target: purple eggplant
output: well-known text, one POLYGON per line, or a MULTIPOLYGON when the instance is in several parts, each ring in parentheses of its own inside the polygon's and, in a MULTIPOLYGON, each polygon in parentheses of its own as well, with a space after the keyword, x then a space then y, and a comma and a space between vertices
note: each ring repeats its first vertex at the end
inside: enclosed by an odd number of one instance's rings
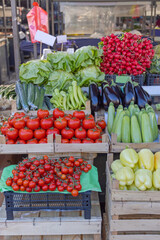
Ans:
POLYGON ((100 104, 101 106, 100 101, 100 94, 99 89, 96 83, 91 83, 89 87, 89 97, 91 101, 91 111, 94 112, 99 110, 100 108, 100 104))
POLYGON ((103 87, 103 93, 105 96, 109 105, 110 101, 111 102, 113 103, 115 107, 118 107, 120 103, 120 102, 119 98, 114 90, 107 84, 106 83, 103 87))
POLYGON ((117 95, 119 97, 119 101, 121 105, 122 104, 122 100, 124 96, 122 95, 124 95, 120 87, 116 84, 115 84, 113 80, 112 79, 111 87, 117 95))
POLYGON ((123 98, 124 102, 123 102, 125 107, 128 107, 132 100, 135 104, 136 96, 135 98, 135 93, 133 85, 129 80, 125 85, 124 88, 124 100, 123 98))
POLYGON ((150 95, 140 86, 141 90, 143 93, 145 97, 147 103, 150 105, 152 104, 152 99, 150 95))
POLYGON ((103 82, 101 85, 101 100, 102 106, 106 112, 108 109, 108 107, 109 105, 105 95, 103 91, 103 89, 104 85, 108 82, 103 82))
POLYGON ((142 93, 142 88, 138 85, 137 84, 134 88, 136 96, 136 102, 140 109, 145 108, 145 104, 147 103, 146 98, 143 92, 142 93))

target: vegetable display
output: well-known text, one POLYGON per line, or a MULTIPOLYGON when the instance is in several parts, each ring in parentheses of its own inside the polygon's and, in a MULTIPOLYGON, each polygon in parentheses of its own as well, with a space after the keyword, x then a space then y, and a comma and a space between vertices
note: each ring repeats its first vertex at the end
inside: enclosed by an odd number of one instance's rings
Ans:
POLYGON ((7 99, 11 99, 9 98, 15 99, 16 95, 15 88, 15 84, 10 84, 12 85, 0 85, 0 95, 1 97, 7 99))
POLYGON ((13 177, 9 177, 6 181, 6 186, 11 186, 14 191, 29 192, 38 192, 42 191, 44 192, 49 191, 53 192, 57 189, 60 193, 66 190, 71 193, 74 197, 78 196, 79 191, 82 189, 81 180, 80 181, 82 172, 86 173, 91 170, 92 166, 82 159, 83 158, 76 159, 72 156, 68 158, 58 159, 51 159, 46 155, 45 155, 40 159, 33 157, 30 159, 27 158, 18 164, 16 168, 12 170, 13 177))
POLYGON ((69 88, 68 92, 61 91, 60 92, 58 88, 54 90, 53 95, 50 101, 54 106, 62 109, 63 110, 72 110, 77 109, 82 110, 80 109, 85 109, 86 103, 87 98, 86 97, 83 93, 80 87, 78 86, 76 81, 72 81, 72 83, 70 87, 69 88))
POLYGON ((159 190, 160 188, 160 152, 156 152, 154 155, 149 149, 141 149, 138 153, 133 149, 129 148, 122 151, 120 155, 120 159, 115 160, 111 165, 111 170, 112 168, 113 173, 112 177, 117 179, 119 182, 119 188, 122 190, 146 191, 147 190, 159 190))
POLYGON ((66 115, 63 111, 57 108, 53 110, 53 115, 49 115, 49 111, 40 109, 37 112, 37 117, 30 117, 25 115, 24 112, 15 113, 13 117, 10 117, 7 122, 6 120, 3 124, 1 128, 1 132, 6 138, 6 144, 30 144, 47 143, 47 135, 53 134, 53 139, 55 139, 55 134, 61 134, 62 138, 62 143, 93 143, 102 142, 102 131, 105 129, 106 125, 105 121, 101 120, 97 121, 97 124, 94 120, 94 117, 91 115, 87 115, 82 111, 74 111, 72 116, 71 114, 66 115))
POLYGON ((104 37, 100 40, 103 41, 99 43, 99 47, 103 49, 103 58, 102 56, 103 61, 101 64, 101 71, 105 72, 105 74, 114 74, 123 75, 121 74, 137 75, 141 74, 145 72, 147 68, 150 68, 152 58, 153 58, 154 54, 153 45, 152 45, 150 40, 143 38, 142 40, 142 36, 134 34, 128 33, 123 33, 125 34, 121 36, 117 36, 113 34, 109 35, 111 36, 104 37))
POLYGON ((150 105, 146 104, 144 109, 143 107, 140 111, 139 107, 132 102, 130 104, 127 108, 123 108, 121 104, 117 109, 116 116, 115 113, 115 109, 112 102, 111 102, 108 109, 108 114, 107 127, 109 134, 114 133, 117 135, 117 142, 131 143, 151 142, 155 141, 158 137, 158 129, 156 117, 155 113, 153 109, 150 105))

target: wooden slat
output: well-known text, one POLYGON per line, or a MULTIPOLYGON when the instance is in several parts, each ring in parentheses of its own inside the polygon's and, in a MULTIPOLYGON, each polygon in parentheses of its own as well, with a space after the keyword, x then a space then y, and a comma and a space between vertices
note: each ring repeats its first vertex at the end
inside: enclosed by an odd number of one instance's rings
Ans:
POLYGON ((21 240, 21 236, 0 236, 0 240, 21 240))
POLYGON ((110 227, 110 231, 120 231, 124 232, 123 231, 127 232, 132 231, 146 231, 150 232, 159 231, 160 229, 160 219, 138 219, 134 220, 111 220, 110 227))
POLYGON ((22 236, 21 240, 42 240, 42 237, 40 236, 22 236))
POLYGON ((160 239, 160 235, 148 235, 144 234, 146 235, 113 235, 109 237, 111 238, 107 239, 105 240, 158 240, 160 239))
POLYGON ((156 214, 160 213, 160 203, 158 202, 117 202, 113 201, 112 203, 111 210, 111 215, 117 215, 140 214, 156 214))
POLYGON ((50 236, 46 236, 46 235, 42 237, 42 240, 62 240, 61 236, 52 236, 54 235, 50 236))

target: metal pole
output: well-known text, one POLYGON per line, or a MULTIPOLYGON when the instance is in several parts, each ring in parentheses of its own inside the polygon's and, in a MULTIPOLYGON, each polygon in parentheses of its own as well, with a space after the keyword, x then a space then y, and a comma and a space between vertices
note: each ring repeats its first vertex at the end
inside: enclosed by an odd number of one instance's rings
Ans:
POLYGON ((48 33, 50 33, 50 17, 49 4, 49 0, 46 0, 46 10, 48 14, 48 33))
POLYGON ((155 38, 155 34, 156 20, 156 8, 157 6, 156 1, 152 4, 154 4, 154 23, 153 27, 154 25, 153 32, 153 38, 155 38))
POLYGON ((151 2, 151 13, 150 26, 150 35, 151 37, 152 29, 152 23, 153 9, 153 4, 151 2))
POLYGON ((60 21, 60 3, 58 3, 58 12, 57 10, 58 14, 58 35, 60 35, 60 24, 61 26, 60 21))
POLYGON ((29 0, 27 0, 27 11, 29 8, 29 0))
POLYGON ((19 40, 18 29, 17 24, 16 13, 17 15, 16 9, 17 11, 16 6, 16 0, 12 0, 11 3, 12 18, 13 34, 14 51, 15 69, 16 75, 17 80, 19 77, 19 69, 20 59, 19 44, 19 40))
POLYGON ((3 23, 5 35, 5 39, 7 36, 7 32, 6 25, 6 21, 5 8, 5 0, 2 0, 3 7, 2 5, 3 11, 3 20, 4 22, 3 23))
POLYGON ((51 0, 51 14, 52 28, 52 35, 54 35, 55 34, 54 29, 54 2, 51 0))
MULTIPOLYGON (((34 50, 33 48, 34 52, 34 59, 37 59, 37 43, 34 43, 33 46, 34 50)), ((31 9, 33 5, 32 5, 34 1, 35 0, 31 0, 31 9)))

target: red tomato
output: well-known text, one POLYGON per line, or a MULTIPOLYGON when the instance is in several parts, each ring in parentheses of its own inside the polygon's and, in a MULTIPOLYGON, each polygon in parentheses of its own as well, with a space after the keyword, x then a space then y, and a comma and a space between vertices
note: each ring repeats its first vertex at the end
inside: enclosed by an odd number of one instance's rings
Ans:
POLYGON ((14 191, 18 191, 19 190, 19 186, 16 184, 15 183, 12 187, 14 191))
POLYGON ((26 180, 23 181, 23 185, 25 188, 28 187, 29 183, 29 180, 24 179, 26 180))
POLYGON ((2 129, 0 129, 2 134, 5 135, 6 135, 6 132, 10 127, 9 123, 5 124, 0 128, 2 129))
POLYGON ((64 128, 63 130, 62 128, 61 134, 64 139, 69 139, 73 138, 74 134, 74 130, 70 128, 64 128))
POLYGON ((73 117, 77 118, 81 120, 85 118, 85 114, 84 111, 74 111, 73 113, 73 117))
POLYGON ((29 118, 29 116, 24 116, 20 119, 24 119, 24 120, 26 124, 29 118))
POLYGON ((14 128, 19 129, 17 130, 24 128, 25 126, 25 120, 24 119, 20 119, 18 118, 14 120, 13 123, 14 128))
POLYGON ((102 143, 102 138, 98 138, 100 139, 96 139, 95 142, 96 143, 102 143))
POLYGON ((48 189, 48 184, 47 186, 46 184, 42 186, 42 191, 47 191, 48 189))
POLYGON ((97 124, 102 128, 100 129, 105 129, 106 125, 106 122, 103 120, 99 120, 98 122, 97 120, 97 124))
POLYGON ((43 129, 38 129, 34 131, 34 137, 39 140, 43 138, 45 138, 46 134, 46 131, 43 129))
POLYGON ((72 138, 70 141, 70 143, 81 143, 81 140, 77 138, 72 138))
POLYGON ((18 130, 14 128, 9 128, 6 132, 6 134, 8 138, 9 139, 16 140, 18 136, 18 130))
POLYGON ((70 114, 65 114, 64 117, 67 121, 72 118, 72 115, 70 114))
POLYGON ((40 186, 37 185, 34 189, 35 192, 39 192, 41 190, 40 186))
POLYGON ((27 144, 37 144, 38 142, 36 138, 34 138, 29 140, 28 139, 27 144))
POLYGON ((6 144, 15 144, 14 140, 10 139, 6 141, 6 144))
POLYGON ((60 185, 59 187, 58 185, 58 191, 61 191, 59 192, 64 191, 64 187, 60 185))
POLYGON ((49 190, 51 191, 55 191, 56 189, 56 185, 52 183, 49 185, 49 190))
POLYGON ((52 127, 53 127, 53 120, 50 118, 43 118, 43 120, 42 118, 40 122, 41 128, 42 128, 46 130, 52 127))
POLYGON ((98 139, 100 136, 100 131, 96 129, 89 129, 87 133, 88 138, 90 138, 94 140, 98 139))
POLYGON ((69 119, 68 122, 68 127, 73 128, 71 129, 76 129, 80 127, 81 123, 81 121, 77 118, 71 118, 73 119, 69 119))
POLYGON ((39 109, 37 112, 37 116, 41 119, 45 118, 49 116, 49 112, 50 111, 46 110, 39 109))
POLYGON ((25 128, 24 129, 20 129, 19 131, 19 135, 20 139, 25 140, 25 141, 29 140, 33 138, 33 131, 31 129, 25 128))
POLYGON ((73 197, 77 197, 78 195, 78 190, 74 189, 73 189, 71 193, 73 197))
POLYGON ((19 118, 26 116, 25 115, 25 113, 23 112, 16 112, 15 114, 14 112, 14 117, 19 118))
POLYGON ((48 135, 53 134, 53 139, 55 139, 55 134, 60 134, 60 133, 59 129, 53 127, 51 128, 46 131, 46 135, 48 135))
POLYGON ((75 161, 74 164, 77 168, 78 167, 80 166, 80 162, 79 161, 75 161))
POLYGON ((80 127, 81 128, 77 128, 75 131, 75 137, 81 139, 82 139, 86 138, 87 134, 86 130, 84 128, 80 127))
POLYGON ((31 188, 35 188, 36 184, 34 181, 30 181, 29 184, 30 189, 31 188))
POLYGON ((14 117, 9 117, 8 122, 10 126, 13 126, 13 123, 16 118, 14 117))
POLYGON ((64 174, 68 174, 68 168, 67 167, 63 167, 61 170, 62 173, 64 174))
POLYGON ((83 138, 82 143, 86 144, 84 143, 94 143, 94 141, 92 139, 88 138, 84 139, 83 138))
POLYGON ((81 184, 77 184, 76 186, 75 184, 75 189, 79 191, 83 188, 82 187, 81 184))
POLYGON ((31 118, 33 119, 28 119, 27 122, 27 124, 26 124, 29 129, 34 130, 39 128, 40 124, 40 122, 38 118, 31 118))
POLYGON ((47 138, 42 138, 39 142, 39 144, 47 143, 47 138))
POLYGON ((6 181, 6 185, 9 186, 13 185, 12 184, 12 178, 10 176, 6 181))
POLYGON ((14 143, 17 144, 26 144, 26 142, 25 141, 20 139, 21 140, 18 140, 14 143))
POLYGON ((20 177, 17 181, 17 183, 19 186, 23 185, 23 181, 20 177))
POLYGON ((67 187, 67 191, 70 192, 72 192, 73 188, 72 185, 68 185, 67 187))
POLYGON ((95 127, 95 123, 94 118, 90 117, 86 117, 83 121, 82 124, 85 129, 90 129, 95 127))
POLYGON ((61 142, 62 143, 69 143, 69 139, 63 139, 62 137, 61 142))
POLYGON ((67 127, 67 120, 64 118, 59 118, 61 117, 57 118, 54 122, 54 126, 58 129, 61 130, 66 127, 67 127))
POLYGON ((26 189, 27 192, 32 192, 32 188, 28 187, 26 189))
POLYGON ((64 116, 64 112, 60 110, 57 108, 56 107, 53 111, 53 117, 56 119, 60 117, 63 118, 64 116))

